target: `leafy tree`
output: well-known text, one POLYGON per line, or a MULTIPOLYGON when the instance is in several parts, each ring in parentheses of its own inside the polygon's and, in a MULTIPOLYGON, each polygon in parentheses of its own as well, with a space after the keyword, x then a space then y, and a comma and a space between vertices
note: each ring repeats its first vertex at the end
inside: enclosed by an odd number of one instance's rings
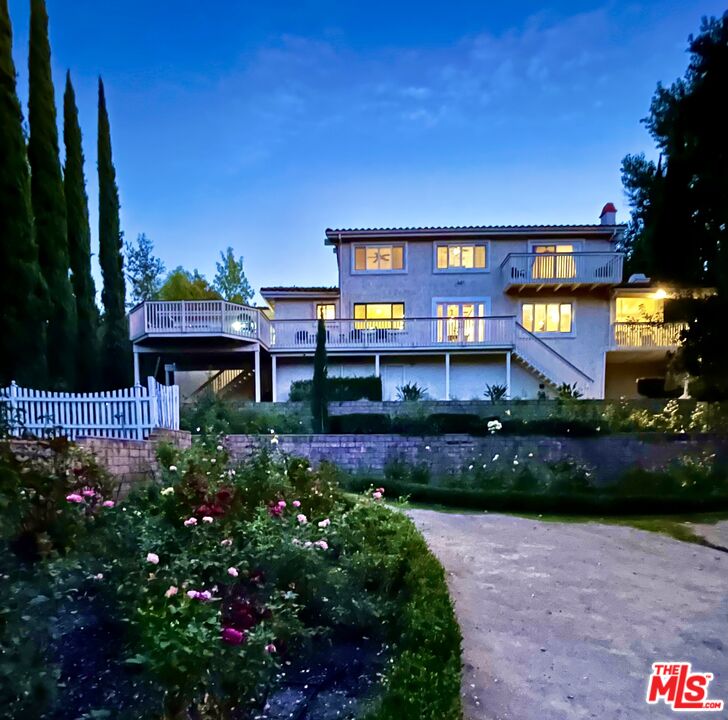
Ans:
POLYGON ((243 267, 243 258, 236 259, 232 247, 228 247, 225 253, 221 253, 221 262, 216 263, 217 272, 212 285, 226 301, 241 304, 247 304, 253 298, 254 292, 245 275, 243 267))
POLYGON ((728 16, 727 12, 720 18, 703 19, 699 35, 689 38, 690 59, 685 75, 668 87, 658 86, 650 107, 650 114, 644 121, 661 154, 659 164, 647 162, 643 156, 628 156, 623 163, 623 180, 633 213, 625 244, 632 264, 641 263, 640 270, 656 279, 689 286, 709 286, 718 291, 710 300, 691 304, 689 315, 689 328, 684 334, 682 346, 673 363, 673 369, 686 370, 714 388, 713 397, 728 396, 728 367, 725 361, 728 345, 721 330, 728 312, 728 141, 725 90, 728 85, 728 16))
POLYGON ((190 272, 179 266, 170 272, 161 287, 158 296, 160 300, 168 301, 185 300, 221 300, 220 294, 212 288, 206 278, 196 270, 190 272))
POLYGON ((99 258, 103 279, 102 301, 104 310, 102 325, 102 354, 103 384, 110 389, 128 385, 131 378, 131 351, 125 309, 125 288, 122 249, 122 233, 120 229, 119 210, 120 206, 115 169, 113 164, 109 122, 103 82, 99 77, 98 92, 98 152, 97 156, 99 185, 99 258))
POLYGON ((64 99, 64 126, 63 130, 65 150, 64 185, 66 208, 68 245, 72 284, 75 297, 77 324, 76 362, 77 366, 77 388, 82 391, 93 391, 99 386, 99 373, 98 310, 95 299, 96 293, 95 285, 91 272, 91 255, 88 201, 86 194, 81 130, 79 125, 75 94, 69 70, 66 76, 64 99))
POLYGON ((313 431, 317 433, 326 433, 328 426, 327 380, 326 326, 323 319, 319 318, 317 326, 316 347, 315 351, 311 401, 313 431))
POLYGON ((47 336, 50 380, 53 387, 72 388, 75 382, 76 338, 75 304, 69 274, 69 262, 66 209, 60 161, 54 92, 51 73, 50 47, 48 36, 48 18, 44 0, 31 0, 29 55, 29 128, 28 157, 31 170, 31 197, 39 255, 39 263, 48 291, 47 315, 48 319, 47 336))
POLYGON ((137 236, 136 245, 128 242, 125 247, 127 264, 127 277, 131 285, 131 296, 132 306, 147 300, 157 299, 162 285, 162 276, 165 271, 164 262, 153 254, 153 241, 143 233, 137 236))
POLYGON ((728 80, 728 12, 722 18, 703 19, 699 36, 689 38, 690 59, 685 76, 668 87, 658 85, 645 123, 661 154, 661 162, 657 165, 646 161, 643 156, 626 156, 623 165, 623 181, 633 212, 625 247, 630 254, 644 263, 642 270, 657 279, 725 288, 728 283, 728 141, 725 90, 728 80))
POLYGON ((3 272, 3 281, 0 285, 0 336, 3 340, 3 348, 0 354, 0 386, 5 386, 13 380, 24 386, 43 387, 47 380, 46 372, 44 287, 38 262, 38 252, 33 233, 29 175, 22 123, 22 111, 16 92, 16 72, 12 57, 12 33, 7 0, 0 0, 0 266, 3 272))

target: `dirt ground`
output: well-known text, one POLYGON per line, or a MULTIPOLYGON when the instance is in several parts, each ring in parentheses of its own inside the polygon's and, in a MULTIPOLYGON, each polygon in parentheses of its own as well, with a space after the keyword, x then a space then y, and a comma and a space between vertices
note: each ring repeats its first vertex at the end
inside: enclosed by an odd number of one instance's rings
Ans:
MULTIPOLYGON (((638 720, 681 717, 664 704, 649 706, 644 702, 648 676, 655 661, 691 661, 695 671, 715 673, 709 697, 726 701, 724 713, 698 713, 716 720, 728 717, 728 553, 623 526, 547 522, 493 514, 454 514, 425 510, 408 510, 445 568, 463 635, 463 700, 468 720, 580 720, 588 718, 638 720)), ((728 522, 709 527, 712 542, 728 546, 728 522)))

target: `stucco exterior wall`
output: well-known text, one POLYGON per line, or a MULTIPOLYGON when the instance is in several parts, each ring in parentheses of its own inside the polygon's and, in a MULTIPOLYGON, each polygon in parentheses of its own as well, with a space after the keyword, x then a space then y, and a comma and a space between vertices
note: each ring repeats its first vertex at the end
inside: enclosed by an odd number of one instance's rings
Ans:
POLYGON ((303 319, 316 320, 316 306, 319 304, 334 304, 336 307, 336 318, 340 317, 339 308, 339 300, 328 297, 314 298, 297 299, 291 298, 279 299, 275 300, 274 317, 277 320, 303 319))
POLYGON ((629 399, 639 398, 636 382, 639 377, 664 377, 666 372, 666 360, 647 362, 610 362, 608 357, 606 367, 605 398, 610 399, 624 398, 629 399))

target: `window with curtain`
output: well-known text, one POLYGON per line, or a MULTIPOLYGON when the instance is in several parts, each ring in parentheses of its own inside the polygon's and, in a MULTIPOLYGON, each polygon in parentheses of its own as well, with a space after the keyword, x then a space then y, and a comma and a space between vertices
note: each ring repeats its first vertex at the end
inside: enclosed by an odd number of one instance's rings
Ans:
POLYGON ((532 271, 532 278, 537 279, 568 279, 576 276, 576 263, 573 255, 575 249, 573 244, 539 244, 533 246, 531 251, 538 256, 533 260, 532 271))
POLYGON ((536 334, 547 333, 571 333, 573 326, 573 308, 571 303, 523 303, 522 308, 522 315, 521 324, 528 330, 536 334))
POLYGON ((336 316, 336 308, 335 304, 328 303, 316 304, 316 318, 319 319, 330 320, 334 320, 336 316))

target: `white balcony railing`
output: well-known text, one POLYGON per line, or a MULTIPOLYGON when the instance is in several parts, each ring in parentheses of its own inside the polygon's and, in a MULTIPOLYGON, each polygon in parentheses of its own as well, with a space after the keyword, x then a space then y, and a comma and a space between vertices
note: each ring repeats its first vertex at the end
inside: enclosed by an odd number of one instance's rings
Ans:
MULTIPOLYGON (((515 318, 511 316, 493 316, 466 318, 412 318, 372 321, 347 319, 326 321, 326 349, 398 349, 452 346, 461 347, 471 347, 512 346, 514 339, 515 318)), ((272 334, 271 347, 277 350, 314 350, 316 345, 317 320, 279 320, 272 322, 272 334)))
POLYGON ((547 253, 513 253, 508 255, 501 265, 505 286, 554 286, 587 284, 596 285, 610 285, 619 284, 622 280, 623 257, 622 253, 606 252, 547 253))
POLYGON ((269 336, 268 320, 259 309, 222 301, 148 301, 134 308, 130 314, 129 321, 131 340, 146 335, 211 335, 220 334, 236 336, 246 339, 266 340, 269 336))
POLYGON ((611 345, 613 349, 667 349, 675 347, 679 344, 681 332, 687 328, 687 324, 678 322, 670 323, 651 322, 639 323, 621 322, 612 324, 612 332, 611 345))

